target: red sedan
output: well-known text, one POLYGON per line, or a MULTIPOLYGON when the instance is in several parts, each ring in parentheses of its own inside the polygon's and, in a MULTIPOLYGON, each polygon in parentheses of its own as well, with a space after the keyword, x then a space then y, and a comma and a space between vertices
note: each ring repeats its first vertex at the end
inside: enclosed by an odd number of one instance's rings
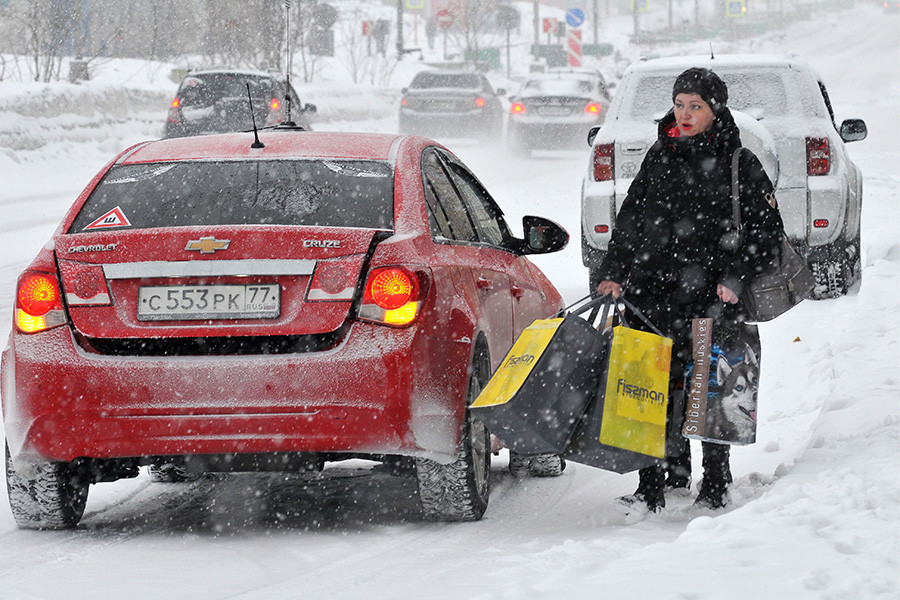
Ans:
POLYGON ((424 514, 435 519, 478 520, 486 509, 489 492, 490 452, 488 431, 466 409, 522 330, 535 319, 551 316, 564 306, 558 291, 525 255, 559 250, 569 237, 556 223, 537 217, 523 218, 524 239, 514 238, 493 199, 467 167, 447 149, 422 137, 275 130, 260 132, 261 148, 251 132, 146 142, 122 152, 94 178, 72 206, 54 236, 19 278, 13 330, 2 358, 2 395, 10 504, 20 528, 71 528, 81 519, 90 483, 135 476, 145 464, 155 479, 173 481, 215 471, 322 469, 324 462, 359 456, 409 468, 417 477, 424 514))

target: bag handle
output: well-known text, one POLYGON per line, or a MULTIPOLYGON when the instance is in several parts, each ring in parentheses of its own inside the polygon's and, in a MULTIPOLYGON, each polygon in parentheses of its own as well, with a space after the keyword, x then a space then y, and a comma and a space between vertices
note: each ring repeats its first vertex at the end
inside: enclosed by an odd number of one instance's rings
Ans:
POLYGON ((609 315, 610 308, 613 307, 623 325, 630 328, 630 326, 624 312, 619 306, 619 301, 630 311, 649 327, 652 332, 662 337, 666 337, 636 306, 620 295, 617 302, 611 293, 600 297, 587 296, 575 302, 564 310, 564 314, 572 314, 579 315, 590 310, 591 312, 587 319, 590 324, 594 322, 601 308, 604 310, 600 322, 605 323, 609 315), (591 299, 583 305, 576 309, 571 308, 589 299, 591 299))

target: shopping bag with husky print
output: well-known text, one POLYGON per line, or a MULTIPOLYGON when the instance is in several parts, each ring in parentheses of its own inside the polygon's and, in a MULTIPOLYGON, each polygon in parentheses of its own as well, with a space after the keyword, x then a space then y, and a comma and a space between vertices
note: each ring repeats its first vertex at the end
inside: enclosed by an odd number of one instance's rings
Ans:
POLYGON ((760 348, 758 332, 755 325, 741 324, 715 325, 712 319, 693 319, 692 327, 693 345, 693 356, 686 368, 685 386, 687 393, 685 421, 682 430, 684 437, 722 444, 748 445, 756 442, 757 402, 759 383, 760 348))

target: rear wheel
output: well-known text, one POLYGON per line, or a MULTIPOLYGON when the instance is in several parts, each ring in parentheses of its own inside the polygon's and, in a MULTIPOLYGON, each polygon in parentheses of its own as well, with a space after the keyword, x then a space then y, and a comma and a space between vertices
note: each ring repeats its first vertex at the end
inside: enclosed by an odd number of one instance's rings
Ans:
POLYGON ((90 481, 90 473, 80 472, 73 463, 44 461, 30 462, 18 469, 14 466, 7 444, 6 449, 6 470, 8 493, 11 511, 19 528, 28 529, 64 529, 74 527, 79 521, 84 513, 90 481))
POLYGON ((828 255, 816 258, 810 261, 810 267, 815 277, 816 283, 812 295, 813 299, 822 299, 835 298, 848 294, 854 284, 861 280, 861 262, 860 239, 858 234, 855 240, 845 243, 828 255))
MULTIPOLYGON (((490 489, 490 435, 486 427, 467 410, 456 460, 450 464, 444 465, 432 460, 421 458, 416 458, 416 471, 420 501, 426 518, 433 520, 452 521, 476 521, 481 519, 487 507, 490 489)), ((480 347, 475 355, 469 384, 468 403, 472 403, 489 379, 490 369, 487 351, 480 347)))

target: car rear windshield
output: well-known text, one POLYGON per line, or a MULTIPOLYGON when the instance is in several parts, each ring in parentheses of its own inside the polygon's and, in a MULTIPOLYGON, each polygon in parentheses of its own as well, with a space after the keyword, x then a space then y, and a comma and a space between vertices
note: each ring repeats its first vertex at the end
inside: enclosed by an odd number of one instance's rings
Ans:
MULTIPOLYGON (((717 71, 728 87, 728 106, 733 109, 744 111, 761 110, 764 115, 779 116, 795 113, 801 111, 808 116, 816 116, 815 112, 808 102, 798 103, 790 101, 788 86, 783 73, 775 70, 754 72, 746 71, 724 72, 717 71)), ((637 118, 658 118, 665 114, 672 106, 671 91, 676 75, 649 75, 642 77, 637 81, 631 96, 633 100, 630 116, 637 118)))
POLYGON ((69 231, 75 233, 120 227, 133 228, 256 224, 271 225, 302 225, 393 229, 393 171, 388 163, 375 160, 304 160, 177 162, 114 166, 106 175, 85 203, 69 231))
POLYGON ((423 73, 416 74, 410 86, 412 88, 464 88, 481 89, 481 81, 478 75, 466 73, 423 73))
POLYGON ((213 73, 187 77, 182 83, 178 92, 179 103, 183 107, 210 107, 222 98, 237 98, 245 101, 247 97, 247 84, 249 84, 251 97, 267 104, 274 96, 284 96, 284 89, 276 90, 276 82, 268 77, 245 74, 213 73))

